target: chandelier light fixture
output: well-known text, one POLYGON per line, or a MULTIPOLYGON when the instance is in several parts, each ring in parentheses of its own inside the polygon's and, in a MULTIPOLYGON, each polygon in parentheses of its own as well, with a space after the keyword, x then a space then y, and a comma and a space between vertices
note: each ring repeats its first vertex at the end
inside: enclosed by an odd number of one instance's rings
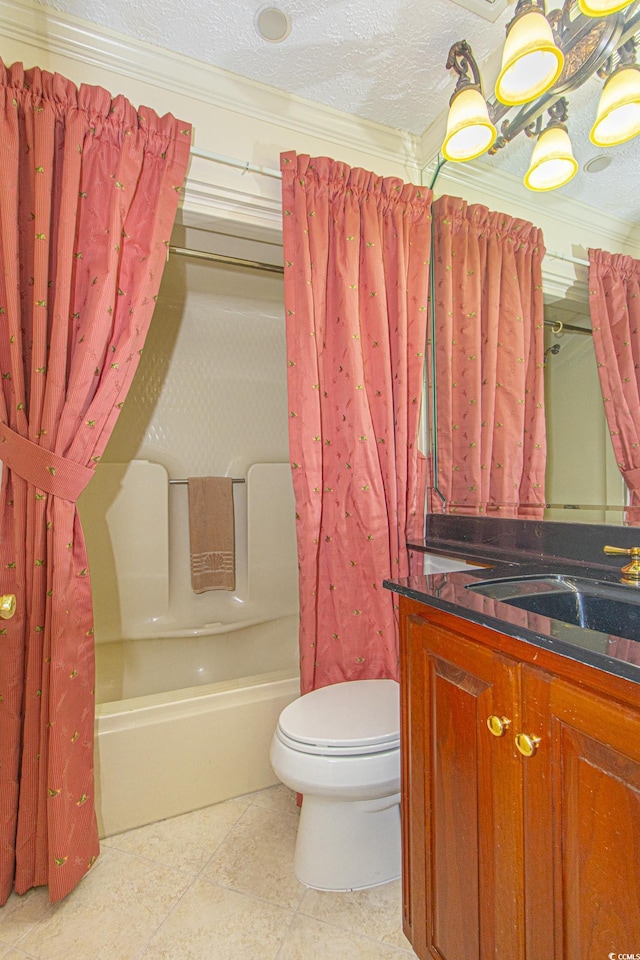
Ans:
POLYGON ((626 142, 640 133, 640 68, 636 62, 636 34, 640 32, 640 0, 565 0, 563 7, 546 14, 544 0, 518 0, 513 18, 507 26, 501 68, 493 96, 485 101, 479 69, 470 46, 464 39, 452 45, 446 66, 459 76, 451 102, 442 153, 446 159, 458 162, 475 159, 484 153, 494 154, 522 132, 536 141, 524 183, 530 189, 538 191, 554 190, 571 180, 578 168, 570 143, 567 96, 595 74, 605 81, 590 136, 594 145, 606 147, 626 142))

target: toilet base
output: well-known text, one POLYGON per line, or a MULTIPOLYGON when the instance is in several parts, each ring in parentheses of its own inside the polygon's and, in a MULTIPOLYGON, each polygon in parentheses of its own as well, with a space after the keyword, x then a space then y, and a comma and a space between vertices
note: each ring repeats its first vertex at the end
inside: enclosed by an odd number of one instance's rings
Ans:
POLYGON ((401 873, 400 794, 373 800, 342 802, 306 794, 303 799, 297 836, 294 864, 295 875, 306 886, 325 891, 345 891, 363 889, 379 885, 399 878, 401 873))

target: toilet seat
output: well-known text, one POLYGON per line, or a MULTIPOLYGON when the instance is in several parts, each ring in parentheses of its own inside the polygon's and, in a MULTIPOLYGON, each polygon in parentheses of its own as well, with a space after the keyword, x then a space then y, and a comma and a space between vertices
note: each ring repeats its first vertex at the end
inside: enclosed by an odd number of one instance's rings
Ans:
POLYGON ((400 740, 399 725, 399 686, 394 680, 364 680, 339 683, 310 692, 287 706, 282 712, 276 731, 277 738, 292 750, 302 753, 329 756, 355 756, 378 753, 399 749, 400 740))

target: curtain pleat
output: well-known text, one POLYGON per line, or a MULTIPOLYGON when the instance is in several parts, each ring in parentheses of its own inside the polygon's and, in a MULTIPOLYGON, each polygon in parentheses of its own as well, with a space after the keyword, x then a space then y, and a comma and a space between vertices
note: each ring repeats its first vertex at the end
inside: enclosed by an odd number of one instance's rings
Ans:
POLYGON ((433 367, 437 412, 437 487, 445 498, 447 512, 521 517, 542 515, 545 499, 546 432, 544 415, 542 259, 545 251, 542 232, 530 223, 445 195, 434 202, 434 279, 435 341, 433 367))
POLYGON ((589 249, 589 298, 594 347, 606 418, 617 463, 629 491, 629 506, 626 512, 626 523, 640 525, 640 261, 627 255, 613 254, 597 249, 589 249))
POLYGON ((431 191, 328 159, 289 153, 282 154, 284 243, 290 450, 296 504, 300 577, 300 647, 302 692, 340 681, 398 676, 397 617, 392 594, 382 588, 384 578, 408 576, 407 539, 423 536, 425 465, 417 446, 426 332, 431 206, 431 191))
POLYGON ((189 154, 190 126, 146 108, 135 109, 123 96, 113 98, 102 87, 75 86, 61 75, 0 63, 0 369, 0 460, 4 441, 8 447, 0 492, 0 591, 17 595, 17 615, 2 626, 0 650, 0 902, 5 902, 14 886, 17 893, 47 883, 52 902, 66 896, 98 856, 93 773, 94 671, 91 584, 83 535, 75 504, 77 493, 99 461, 133 378, 155 303, 189 154), (39 486, 37 470, 47 470, 49 481, 39 486))

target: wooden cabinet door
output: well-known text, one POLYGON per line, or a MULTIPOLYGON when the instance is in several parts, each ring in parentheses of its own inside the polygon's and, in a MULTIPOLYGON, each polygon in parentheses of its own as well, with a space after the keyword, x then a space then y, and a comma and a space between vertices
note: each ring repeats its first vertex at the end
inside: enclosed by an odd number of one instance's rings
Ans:
POLYGON ((517 761, 513 738, 509 733, 520 720, 516 714, 519 667, 516 663, 465 637, 428 621, 415 609, 402 619, 403 825, 405 931, 419 957, 448 960, 517 960, 524 957, 521 766, 517 761), (486 722, 492 714, 512 722, 504 736, 492 736, 486 722))
POLYGON ((527 907, 527 960, 605 960, 610 956, 640 954, 640 712, 625 704, 526 666, 523 672, 523 728, 541 738, 534 756, 523 759, 524 782, 527 907))

